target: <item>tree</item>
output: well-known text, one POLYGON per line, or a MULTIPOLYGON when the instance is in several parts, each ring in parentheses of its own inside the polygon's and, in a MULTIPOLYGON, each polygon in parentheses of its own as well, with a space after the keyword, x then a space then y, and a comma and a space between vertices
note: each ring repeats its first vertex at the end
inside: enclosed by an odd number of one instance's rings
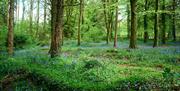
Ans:
MULTIPOLYGON (((68 38, 72 36, 73 36, 74 32, 73 29, 73 25, 75 24, 73 24, 75 20, 76 19, 73 20, 74 17, 73 16, 74 13, 73 12, 76 8, 73 7, 78 5, 75 5, 75 0, 66 0, 66 1, 65 5, 66 3, 65 11, 66 9, 65 17, 66 15, 65 21, 63 35, 63 37, 68 37, 68 38)), ((76 15, 75 16, 76 18, 76 15)))
POLYGON ((159 0, 156 0, 155 5, 155 17, 154 30, 154 42, 153 47, 157 47, 158 45, 158 38, 159 24, 158 15, 158 11, 159 5, 158 7, 159 3, 159 0))
POLYGON ((37 0, 37 27, 36 32, 36 36, 38 36, 39 26, 39 18, 40 6, 40 0, 37 0))
POLYGON ((10 0, 9 3, 9 12, 8 16, 9 14, 8 19, 8 24, 9 22, 8 27, 8 40, 7 38, 8 44, 8 49, 7 47, 8 53, 9 55, 13 55, 13 49, 14 45, 13 42, 14 36, 13 35, 13 31, 14 27, 13 29, 14 25, 13 27, 14 19, 14 0, 10 0))
POLYGON ((47 11, 47 0, 44 0, 44 21, 43 30, 47 29, 46 28, 46 23, 47 11))
POLYGON ((176 14, 175 15, 176 7, 176 0, 173 0, 173 5, 172 3, 173 8, 172 12, 173 10, 172 19, 172 29, 173 41, 176 41, 176 18, 175 20, 176 14))
POLYGON ((129 47, 133 49, 136 48, 136 36, 137 28, 136 30, 137 25, 136 12, 137 7, 136 6, 137 0, 130 0, 131 8, 131 30, 130 43, 129 47))
POLYGON ((19 0, 16 0, 16 22, 20 21, 19 20, 19 8, 20 10, 19 0))
POLYGON ((34 5, 33 7, 34 1, 35 0, 30 0, 30 16, 29 14, 30 23, 29 30, 32 35, 32 31, 33 33, 32 29, 33 17, 33 9, 34 5))
POLYGON ((114 3, 113 0, 102 0, 103 4, 104 12, 104 16, 105 24, 107 32, 106 41, 108 45, 110 40, 111 40, 112 36, 113 22, 113 18, 114 12, 112 6, 113 6, 112 3, 114 3))
POLYGON ((131 19, 130 14, 130 7, 128 2, 127 7, 127 38, 129 39, 130 38, 130 34, 131 28, 130 29, 131 25, 130 27, 131 23, 130 25, 131 20, 130 17, 131 19))
POLYGON ((78 47, 81 43, 81 25, 83 18, 83 0, 80 0, 80 4, 79 11, 80 14, 79 17, 78 30, 78 47))
MULTIPOLYGON (((147 19, 147 12, 144 16, 144 43, 146 43, 149 38, 148 39, 148 35, 147 26, 148 28, 147 19)), ((148 7, 147 6, 148 2, 149 1, 145 0, 145 6, 144 4, 145 9, 145 13, 147 11, 148 7)))
POLYGON ((40 40, 44 40, 46 38, 45 34, 46 36, 46 32, 47 26, 46 28, 47 22, 47 2, 48 4, 47 0, 44 0, 43 4, 44 8, 43 6, 44 13, 43 11, 44 15, 43 13, 43 27, 42 31, 39 31, 38 37, 40 40))
MULTIPOLYGON (((19 2, 21 1, 17 0, 15 1, 15 5, 16 9, 15 7, 16 11, 16 16, 14 20, 15 22, 19 22, 19 12, 20 6, 19 2)), ((20 26, 18 25, 17 25, 16 25, 15 29, 16 28, 18 31, 20 26)))
POLYGON ((102 0, 103 2, 104 14, 104 18, 107 31, 107 36, 106 41, 108 45, 109 43, 109 26, 107 17, 106 6, 106 0, 102 0))
POLYGON ((26 7, 25 6, 25 0, 22 0, 23 10, 22 17, 22 21, 24 21, 24 16, 26 7))
POLYGON ((63 18, 64 8, 63 3, 64 5, 64 0, 52 0, 51 3, 51 45, 49 53, 51 54, 51 58, 58 56, 61 51, 61 42, 60 42, 61 40, 63 28, 62 29, 63 23, 63 18))
MULTIPOLYGON (((115 24, 115 31, 114 35, 115 33, 114 38, 114 48, 117 48, 117 37, 118 25, 118 6, 117 4, 116 7, 116 11, 115 24)), ((116 2, 118 5, 118 0, 116 0, 116 2)))
MULTIPOLYGON (((166 24, 165 21, 166 23, 165 13, 164 11, 162 14, 162 44, 165 44, 166 42, 166 24)), ((165 11, 165 0, 163 0, 162 10, 165 11)))

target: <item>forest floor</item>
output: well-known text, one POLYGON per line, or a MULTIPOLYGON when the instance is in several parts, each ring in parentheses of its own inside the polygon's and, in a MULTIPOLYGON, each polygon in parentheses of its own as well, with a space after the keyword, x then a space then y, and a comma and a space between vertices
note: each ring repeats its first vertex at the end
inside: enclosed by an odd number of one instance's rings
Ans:
POLYGON ((128 42, 124 41, 119 43, 119 48, 113 50, 112 44, 106 45, 106 42, 100 43, 84 43, 78 47, 75 41, 69 41, 64 43, 62 50, 61 57, 50 59, 48 52, 49 47, 47 46, 42 47, 36 46, 29 48, 15 51, 15 55, 12 57, 7 57, 6 54, 0 54, 0 78, 1 84, 0 88, 4 90, 23 91, 50 91, 77 91, 81 90, 90 91, 102 91, 137 90, 168 90, 180 90, 180 43, 174 43, 168 42, 169 45, 163 46, 156 48, 152 48, 150 45, 153 43, 142 44, 140 40, 138 43, 139 44, 138 49, 128 49, 128 42))

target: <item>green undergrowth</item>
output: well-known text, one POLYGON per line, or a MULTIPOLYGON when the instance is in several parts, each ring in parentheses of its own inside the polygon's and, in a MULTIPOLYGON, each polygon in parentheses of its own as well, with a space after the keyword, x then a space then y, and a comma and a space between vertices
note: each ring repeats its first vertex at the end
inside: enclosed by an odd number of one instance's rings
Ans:
POLYGON ((77 47, 63 47, 61 57, 50 59, 47 53, 46 48, 42 48, 36 47, 38 48, 24 50, 20 51, 17 51, 13 57, 6 57, 3 55, 1 55, 2 58, 0 62, 0 73, 5 75, 0 76, 1 80, 4 79, 4 76, 9 75, 16 74, 14 75, 22 74, 26 74, 25 80, 21 81, 16 85, 21 87, 22 83, 28 81, 32 82, 32 85, 30 85, 30 88, 34 86, 40 88, 44 91, 48 90, 55 91, 80 91, 78 90, 87 91, 102 91, 109 90, 107 91, 132 90, 148 90, 152 89, 156 90, 161 89, 177 89, 180 84, 180 67, 179 69, 180 63, 180 56, 179 58, 180 50, 177 48, 163 48, 155 49, 157 48, 137 49, 133 50, 129 49, 122 49, 100 48, 91 48, 77 47))

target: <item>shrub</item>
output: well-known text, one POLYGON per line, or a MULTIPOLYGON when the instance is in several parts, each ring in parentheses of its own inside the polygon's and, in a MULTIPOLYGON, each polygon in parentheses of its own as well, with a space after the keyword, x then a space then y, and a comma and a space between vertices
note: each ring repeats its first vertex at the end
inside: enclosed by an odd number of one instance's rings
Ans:
POLYGON ((14 38, 14 43, 15 47, 18 47, 18 45, 21 49, 22 47, 22 46, 26 44, 28 39, 25 35, 16 35, 14 38))
POLYGON ((102 65, 99 61, 95 60, 91 60, 86 62, 85 60, 85 64, 84 68, 89 69, 96 67, 101 67, 102 65))
MULTIPOLYGON (((25 35, 15 35, 14 38, 14 46, 17 48, 24 48, 22 47, 28 43, 28 37, 25 35)), ((8 44, 6 40, 5 44, 6 42, 6 48, 8 44)))

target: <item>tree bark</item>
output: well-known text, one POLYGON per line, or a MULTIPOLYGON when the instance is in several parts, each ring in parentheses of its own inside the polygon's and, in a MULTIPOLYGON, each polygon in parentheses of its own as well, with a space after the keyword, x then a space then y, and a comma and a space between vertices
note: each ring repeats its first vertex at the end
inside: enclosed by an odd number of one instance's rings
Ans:
POLYGON ((63 23, 63 18, 64 8, 63 3, 64 5, 64 0, 52 0, 51 3, 51 47, 49 53, 51 54, 51 58, 58 56, 61 51, 61 41, 62 33, 63 27, 62 29, 63 23))
POLYGON ((130 0, 131 8, 131 30, 130 43, 129 47, 133 49, 137 48, 136 47, 136 36, 137 28, 137 24, 136 11, 137 7, 136 6, 137 0, 130 0))
POLYGON ((117 37, 118 25, 118 0, 116 0, 117 5, 116 8, 116 12, 115 25, 115 29, 114 42, 114 48, 117 48, 117 37))
POLYGON ((159 25, 158 14, 158 10, 159 6, 158 8, 159 2, 159 0, 156 0, 155 9, 155 17, 154 30, 154 42, 153 47, 157 47, 158 45, 158 39, 159 25))
POLYGON ((14 19, 14 0, 10 0, 9 5, 10 3, 9 7, 10 5, 9 9, 9 13, 8 24, 9 22, 8 27, 8 40, 7 38, 8 42, 8 46, 7 50, 9 55, 13 55, 13 48, 14 46, 13 41, 14 37, 13 34, 14 36, 13 32, 14 26, 13 27, 14 19))

